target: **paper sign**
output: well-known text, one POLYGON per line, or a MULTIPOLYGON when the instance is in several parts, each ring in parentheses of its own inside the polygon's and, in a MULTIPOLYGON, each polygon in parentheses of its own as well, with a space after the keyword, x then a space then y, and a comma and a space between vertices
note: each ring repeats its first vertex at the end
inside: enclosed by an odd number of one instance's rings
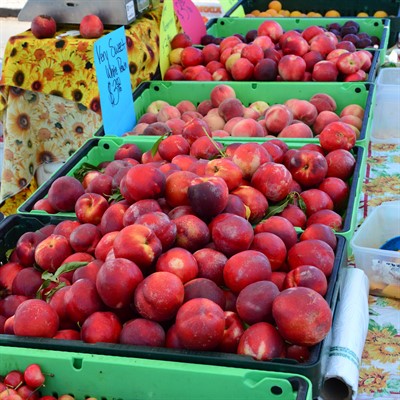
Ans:
POLYGON ((171 46, 170 43, 173 38, 178 32, 176 25, 174 10, 172 0, 164 0, 160 26, 160 68, 162 76, 163 77, 170 64, 169 59, 169 54, 171 50, 171 46))
POLYGON ((125 31, 124 27, 121 27, 97 40, 94 45, 94 59, 99 90, 100 96, 100 101, 105 134, 120 136, 133 128, 136 122, 134 107, 127 52, 125 31))
MULTIPOLYGON (((223 8, 224 11, 227 12, 239 1, 236 0, 220 0, 220 3, 223 8)), ((231 16, 240 17, 245 17, 245 13, 243 8, 244 7, 240 5, 238 8, 236 8, 234 12, 232 12, 231 16)))
POLYGON ((174 9, 177 16, 184 32, 189 36, 194 44, 200 44, 202 36, 206 35, 206 27, 203 18, 200 13, 198 9, 191 0, 173 0, 174 4, 174 9))

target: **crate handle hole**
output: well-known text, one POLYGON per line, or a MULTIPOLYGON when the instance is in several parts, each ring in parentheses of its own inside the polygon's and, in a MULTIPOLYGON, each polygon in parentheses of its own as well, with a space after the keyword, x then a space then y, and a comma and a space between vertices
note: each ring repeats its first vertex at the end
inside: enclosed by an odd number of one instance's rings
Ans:
POLYGON ((361 88, 357 87, 356 89, 355 87, 355 93, 360 93, 361 92, 361 88))
POLYGON ((281 395, 283 392, 282 388, 278 386, 272 386, 271 389, 271 393, 275 395, 281 395))
POLYGON ((82 369, 83 359, 81 358, 73 358, 73 367, 78 370, 82 369))
POLYGON ((159 85, 158 87, 157 85, 153 87, 154 91, 159 91, 160 90, 159 85))
POLYGON ((79 5, 79 4, 71 2, 67 2, 66 5, 69 7, 75 7, 79 5))
POLYGON ((103 146, 103 148, 107 150, 110 149, 110 145, 108 143, 104 143, 103 146))

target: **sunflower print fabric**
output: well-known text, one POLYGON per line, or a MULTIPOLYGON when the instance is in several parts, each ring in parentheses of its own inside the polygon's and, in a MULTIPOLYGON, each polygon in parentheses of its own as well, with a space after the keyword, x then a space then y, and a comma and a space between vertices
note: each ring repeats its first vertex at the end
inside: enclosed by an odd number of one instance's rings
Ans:
MULTIPOLYGON (((84 39, 80 37, 69 37, 45 39, 36 39, 30 30, 10 38, 7 44, 3 60, 3 68, 0 84, 0 117, 3 121, 4 137, 4 162, 1 180, 0 203, 10 199, 29 185, 38 166, 44 162, 64 161, 87 140, 101 128, 102 122, 99 94, 93 56, 93 46, 96 39, 84 39)), ((159 23, 161 16, 162 7, 158 7, 125 28, 130 75, 133 90, 141 81, 152 79, 158 73, 159 57, 159 23)), ((7 214, 19 206, 18 197, 11 200, 12 206, 6 205, 7 214)), ((66 25, 61 27, 57 35, 69 30, 76 29, 74 25, 66 25)))
MULTIPOLYGON (((357 400, 367 400, 371 399, 382 400, 400 400, 400 300, 392 298, 373 296, 369 295, 369 311, 370 315, 368 333, 363 351, 359 377, 359 386, 357 400)), ((400 200, 400 145, 392 144, 370 144, 368 150, 367 167, 361 197, 358 216, 359 226, 373 208, 379 206, 382 202, 400 200)), ((354 265, 354 259, 350 258, 349 263, 354 265)))

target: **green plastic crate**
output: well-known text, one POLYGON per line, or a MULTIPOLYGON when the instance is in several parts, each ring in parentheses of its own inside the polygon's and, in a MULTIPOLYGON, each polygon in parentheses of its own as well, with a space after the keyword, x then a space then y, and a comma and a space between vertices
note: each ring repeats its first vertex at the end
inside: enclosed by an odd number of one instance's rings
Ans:
MULTIPOLYGON (((397 0, 354 0, 350 1, 340 0, 315 0, 311 1, 293 0, 282 0, 281 2, 284 9, 291 11, 300 11, 304 13, 312 12, 317 12, 324 16, 327 11, 334 9, 339 12, 342 18, 347 17, 354 17, 360 12, 366 12, 371 18, 376 11, 382 10, 387 12, 390 23, 390 31, 389 35, 388 46, 391 47, 397 42, 397 35, 400 31, 400 2, 397 0)), ((223 17, 231 16, 238 6, 241 5, 246 13, 250 12, 257 9, 261 11, 268 9, 268 2, 261 0, 242 0, 237 3, 236 7, 232 7, 223 17)))
MULTIPOLYGON (((187 382, 195 384, 197 376, 201 370, 207 373, 215 367, 228 367, 237 380, 236 369, 247 370, 250 375, 246 375, 244 385, 254 389, 257 387, 258 378, 249 378, 260 376, 257 371, 283 373, 282 378, 287 379, 293 375, 300 375, 306 377, 311 382, 312 390, 312 398, 317 397, 323 376, 323 367, 328 356, 331 339, 330 334, 321 342, 310 348, 310 359, 302 363, 287 358, 283 359, 279 358, 268 361, 258 361, 249 356, 227 353, 204 351, 195 351, 157 347, 152 347, 105 343, 88 344, 81 341, 18 336, 5 334, 0 334, 0 375, 4 366, 12 366, 17 364, 5 364, 7 358, 2 354, 20 354, 26 357, 32 355, 34 362, 39 362, 41 358, 34 354, 44 354, 48 351, 58 352, 56 358, 58 364, 63 365, 61 354, 66 358, 65 364, 68 372, 72 364, 75 369, 80 370, 85 364, 81 359, 90 360, 95 359, 99 356, 110 356, 104 358, 100 370, 104 372, 110 363, 113 369, 121 363, 132 368, 136 365, 148 365, 156 368, 166 364, 165 371, 167 383, 171 385, 174 380, 168 373, 178 362, 183 367, 179 370, 191 375, 187 382), (73 353, 78 353, 75 358, 73 353), (250 374, 255 371, 254 375, 250 374)), ((68 218, 46 215, 23 215, 13 214, 0 222, 0 262, 7 262, 6 253, 14 248, 19 238, 23 233, 36 230, 50 224, 56 224, 68 218)), ((340 296, 340 290, 343 268, 347 263, 347 241, 343 236, 337 235, 337 244, 333 269, 328 281, 328 288, 325 296, 335 319, 335 313, 340 296)), ((209 373, 210 379, 203 379, 202 384, 206 386, 215 382, 209 373)), ((130 376, 126 370, 121 370, 116 376, 130 376)), ((18 362, 19 357, 11 356, 11 362, 18 362)), ((259 392, 252 392, 252 396, 243 398, 259 399, 254 395, 259 392)), ((75 382, 69 382, 67 388, 73 389, 75 382)), ((266 400, 276 399, 267 392, 266 400)), ((225 399, 225 397, 217 397, 209 394, 208 398, 225 399)), ((148 381, 140 375, 139 383, 148 381)), ((158 373, 154 373, 157 377, 157 383, 162 375, 158 373)), ((98 378, 98 386, 106 377, 98 378)), ((280 400, 294 397, 276 397, 280 400)), ((108 397, 103 393, 99 400, 108 397)), ((161 396, 154 399, 170 399, 161 396)), ((123 384, 129 384, 128 380, 124 379, 123 384)), ((180 399, 171 395, 171 400, 180 399)), ((63 375, 67 376, 62 367, 61 369, 63 375)), ((122 397, 129 400, 134 397, 122 397)), ((148 397, 136 397, 140 400, 148 397)), ((192 399, 185 394, 185 399, 192 399)), ((138 376, 135 371, 132 376, 138 376)), ((114 398, 120 398, 118 393, 114 398)), ((85 378, 76 382, 81 383, 85 378)), ((227 397, 232 400, 236 397, 227 397)), ((223 380, 218 378, 218 383, 223 380)), ((93 394, 85 393, 84 396, 93 394)), ((96 372, 97 378, 100 372, 96 372)))
MULTIPOLYGON (((158 140, 159 136, 129 136, 121 138, 113 137, 95 138, 91 139, 72 157, 47 181, 36 190, 17 210, 18 214, 25 215, 49 215, 44 211, 32 209, 35 202, 47 196, 50 187, 54 180, 61 176, 66 175, 73 176, 75 172, 85 163, 97 165, 104 161, 110 161, 114 159, 114 155, 117 149, 124 143, 134 143, 138 145, 141 150, 146 151, 151 149, 154 143, 158 140)), ((343 216, 343 230, 336 232, 338 235, 343 236, 349 241, 352 236, 356 226, 356 220, 363 178, 365 173, 366 157, 366 152, 364 148, 360 146, 356 146, 353 150, 356 160, 356 165, 350 185, 349 201, 343 216)), ((290 148, 300 148, 304 143, 286 141, 290 148)), ((56 213, 57 216, 69 218, 76 218, 75 213, 56 213)), ((236 140, 234 142, 261 142, 259 137, 252 140, 248 140, 244 141, 236 140)), ((225 139, 216 139, 226 145, 233 142, 225 139)), ((304 231, 299 228, 295 229, 300 233, 304 231)))
MULTIPOLYGON (((329 18, 327 17, 321 18, 246 18, 225 17, 214 19, 208 24, 207 33, 219 37, 226 37, 236 33, 245 35, 249 30, 256 29, 265 19, 277 21, 285 31, 292 30, 303 30, 309 26, 316 25, 326 28, 329 24, 337 22, 343 24, 348 21, 353 21, 355 18, 329 18)), ((356 21, 360 26, 360 32, 365 32, 372 36, 376 36, 380 39, 379 54, 379 64, 383 64, 388 46, 390 27, 390 19, 386 18, 382 19, 378 18, 357 18, 356 21)), ((375 78, 377 65, 372 65, 371 70, 368 76, 368 81, 373 82, 375 78)), ((366 50, 373 50, 373 48, 366 48, 366 50)))
MULTIPOLYGON (((324 93, 333 97, 337 104, 337 113, 350 104, 357 104, 363 107, 365 111, 361 132, 356 144, 365 146, 369 143, 376 89, 374 84, 359 82, 340 83, 336 82, 284 82, 223 82, 235 90, 237 97, 246 106, 256 101, 262 100, 271 105, 284 103, 288 99, 294 98, 308 100, 315 94, 324 93)), ((222 83, 218 82, 190 82, 190 90, 188 90, 188 82, 153 81, 141 83, 134 93, 134 107, 137 120, 145 113, 148 106, 151 102, 158 100, 164 100, 174 106, 182 100, 188 100, 197 105, 202 101, 210 98, 211 89, 222 83)), ((318 138, 302 139, 295 139, 291 138, 289 142, 309 143, 307 142, 319 143, 318 138)), ((246 140, 249 138, 232 138, 232 140, 246 140)))
POLYGON ((0 376, 14 369, 21 370, 33 363, 38 363, 44 372, 52 375, 46 376, 45 387, 39 389, 43 395, 56 395, 69 394, 80 400, 90 397, 95 397, 100 400, 112 399, 131 400, 206 400, 210 399, 265 400, 312 400, 312 385, 308 378, 299 375, 216 366, 207 366, 187 363, 140 359, 45 350, 9 347, 2 346, 0 350, 0 376))

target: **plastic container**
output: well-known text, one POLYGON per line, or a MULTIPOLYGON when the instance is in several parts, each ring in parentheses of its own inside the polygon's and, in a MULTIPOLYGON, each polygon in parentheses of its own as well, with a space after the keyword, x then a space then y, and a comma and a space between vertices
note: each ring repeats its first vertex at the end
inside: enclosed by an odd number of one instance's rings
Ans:
POLYGON ((376 94, 374 108, 374 114, 371 126, 371 141, 377 143, 400 143, 400 68, 381 68, 376 81, 376 94))
POLYGON ((388 240, 400 235, 400 201, 384 202, 372 211, 356 231, 350 243, 354 256, 356 266, 364 271, 368 277, 370 282, 370 293, 379 296, 400 298, 400 251, 385 250, 381 248, 388 240))
MULTIPOLYGON (((287 100, 293 98, 308 100, 315 94, 324 93, 333 97, 337 105, 336 113, 340 113, 343 108, 351 104, 357 104, 363 107, 365 111, 359 138, 356 144, 366 146, 369 140, 371 123, 373 112, 372 106, 375 98, 375 86, 369 83, 359 82, 352 82, 342 83, 334 82, 330 83, 322 82, 223 82, 235 90, 237 97, 246 106, 258 100, 266 101, 270 105, 283 103, 287 100)), ((192 101, 196 106, 202 101, 210 98, 211 89, 222 82, 190 82, 190 90, 188 90, 188 83, 183 81, 156 81, 142 82, 134 92, 134 107, 137 120, 145 113, 148 106, 151 102, 158 100, 164 100, 174 106, 182 100, 192 101)), ((290 142, 306 143, 310 142, 319 143, 318 138, 302 139, 296 139, 290 138, 290 142)), ((232 138, 232 140, 245 140, 249 138, 232 138)))
MULTIPOLYGON (((368 77, 368 82, 374 82, 377 67, 384 62, 389 39, 390 23, 390 19, 366 18, 357 18, 357 22, 360 26, 360 32, 368 33, 371 36, 377 36, 380 40, 380 44, 378 49, 370 48, 365 48, 378 53, 377 62, 372 64, 368 77)), ((216 19, 210 21, 207 27, 207 33, 219 37, 226 37, 237 33, 245 35, 250 30, 257 29, 264 19, 262 18, 240 18, 224 17, 216 19)), ((326 27, 330 24, 337 22, 343 24, 348 21, 353 21, 354 18, 271 18, 267 19, 273 20, 279 23, 285 31, 292 30, 303 30, 309 26, 316 25, 326 27)))
MULTIPOLYGON (((317 12, 323 15, 330 10, 335 10, 339 12, 342 17, 354 17, 360 12, 366 12, 371 18, 376 11, 385 11, 389 16, 391 29, 390 29, 388 46, 390 47, 396 43, 397 35, 400 31, 400 5, 398 0, 353 0, 355 1, 321 0, 306 1, 298 0, 284 0, 281 2, 284 9, 291 11, 299 11, 307 14, 309 12, 317 12)), ((242 0, 237 3, 237 6, 242 5, 246 14, 257 9, 264 12, 268 7, 268 2, 261 0, 242 0)), ((225 14, 226 17, 231 15, 236 8, 234 8, 225 14)))
POLYGON ((178 362, 159 361, 131 358, 56 351, 9 347, 2 346, 0 350, 0 374, 4 375, 12 369, 22 370, 32 363, 39 364, 47 375, 44 387, 39 390, 44 395, 56 395, 69 394, 78 399, 93 397, 104 400, 129 399, 168 400, 166 399, 183 400, 192 398, 198 400, 214 399, 269 400, 312 400, 312 385, 308 378, 299 375, 265 371, 255 371, 238 368, 189 364, 178 362))
MULTIPOLYGON (((38 349, 80 353, 84 355, 104 355, 140 359, 170 361, 185 363, 186 372, 193 373, 192 380, 197 371, 196 365, 219 366, 240 368, 249 370, 283 372, 287 374, 298 374, 306 377, 311 381, 313 390, 313 398, 317 396, 322 377, 323 366, 328 353, 330 342, 330 334, 321 342, 310 348, 310 358, 302 364, 290 359, 276 359, 269 361, 256 361, 251 357, 228 353, 184 350, 154 347, 148 347, 118 344, 99 343, 89 344, 79 341, 26 337, 3 334, 0 337, 0 346, 20 347, 32 349, 38 349)), ((31 216, 14 214, 3 220, 0 224, 0 261, 6 262, 6 253, 14 248, 19 238, 23 233, 36 230, 50 224, 56 224, 66 218, 51 216, 31 216)), ((335 259, 332 273, 328 279, 328 288, 325 298, 334 314, 338 298, 341 279, 341 271, 347 263, 347 242, 345 238, 337 235, 337 246, 335 252, 335 259)), ((249 378, 246 382, 247 387, 254 387, 254 380, 249 378)), ((175 379, 168 378, 169 385, 173 386, 175 379)), ((1 358, 0 369, 4 365, 3 358, 1 358)), ((224 398, 222 397, 212 396, 208 398, 224 398)), ((157 377, 157 383, 160 375, 152 374, 157 377)), ((265 399, 271 400, 272 396, 265 399)), ((126 374, 122 375, 125 379, 126 374)))
MULTIPOLYGON (((61 176, 66 175, 73 176, 85 163, 96 166, 104 161, 110 161, 114 159, 114 155, 117 149, 124 143, 135 143, 144 151, 150 150, 158 138, 153 136, 129 136, 124 138, 108 137, 91 139, 72 157, 47 181, 34 192, 17 210, 19 214, 42 215, 48 215, 45 211, 37 210, 32 210, 35 202, 47 196, 50 187, 54 180, 61 176)), ((361 191, 363 178, 366 166, 366 150, 360 146, 355 146, 353 152, 356 158, 356 164, 350 184, 350 188, 349 199, 346 210, 343 214, 343 226, 342 230, 336 233, 350 239, 356 226, 356 218, 361 191)), ((69 218, 76 217, 75 213, 57 213, 56 215, 69 218)), ((300 148, 304 143, 294 143, 288 142, 290 148, 300 148)), ((228 140, 217 140, 225 144, 232 143, 228 140)), ((251 140, 254 142, 260 142, 260 138, 256 138, 259 140, 251 140)), ((302 232, 301 228, 297 228, 298 232, 302 232)))

